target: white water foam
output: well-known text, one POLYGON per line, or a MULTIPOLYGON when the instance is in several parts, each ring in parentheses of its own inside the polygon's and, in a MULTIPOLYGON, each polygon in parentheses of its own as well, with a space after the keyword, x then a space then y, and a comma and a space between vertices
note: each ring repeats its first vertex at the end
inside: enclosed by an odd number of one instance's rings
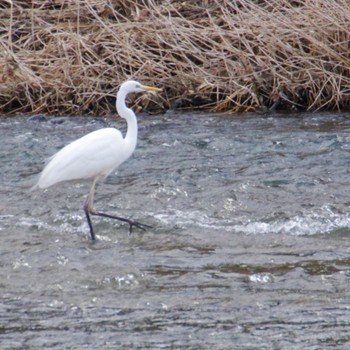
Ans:
POLYGON ((210 217, 205 213, 198 210, 192 211, 170 210, 166 212, 152 215, 165 225, 170 225, 182 228, 187 228, 195 226, 213 230, 222 230, 250 235, 255 234, 274 234, 305 235, 326 234, 337 230, 350 228, 350 214, 346 213, 340 213, 333 211, 329 206, 325 206, 315 211, 306 211, 296 215, 289 217, 263 219, 255 221, 243 217, 228 219, 210 217))

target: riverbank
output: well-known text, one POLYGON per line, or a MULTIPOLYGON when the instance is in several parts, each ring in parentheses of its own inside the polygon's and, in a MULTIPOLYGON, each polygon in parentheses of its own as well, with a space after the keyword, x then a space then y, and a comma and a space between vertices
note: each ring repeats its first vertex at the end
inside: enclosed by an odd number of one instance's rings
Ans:
POLYGON ((144 110, 155 112, 171 108, 196 109, 233 112, 276 109, 295 110, 344 110, 350 106, 350 34, 348 30, 350 21, 350 5, 347 0, 319 2, 315 0, 295 1, 280 0, 251 2, 247 0, 235 1, 224 0, 200 1, 148 1, 147 6, 141 1, 106 0, 37 1, 29 2, 19 0, 0 4, 0 113, 4 115, 23 113, 59 115, 107 115, 115 112, 114 102, 116 90, 122 81, 131 78, 163 88, 163 92, 158 96, 143 95, 135 102, 144 110))

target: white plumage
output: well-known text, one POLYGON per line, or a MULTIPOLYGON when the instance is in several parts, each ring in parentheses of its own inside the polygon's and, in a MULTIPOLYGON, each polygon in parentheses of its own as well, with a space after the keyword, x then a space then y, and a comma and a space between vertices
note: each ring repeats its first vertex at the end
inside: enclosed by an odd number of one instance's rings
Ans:
POLYGON ((161 89, 143 85, 136 81, 127 81, 122 84, 117 94, 116 107, 119 115, 127 121, 127 131, 124 138, 119 130, 112 128, 105 128, 92 132, 69 144, 52 156, 42 172, 36 186, 40 188, 46 188, 60 182, 84 179, 94 179, 88 196, 84 206, 84 209, 90 229, 91 239, 95 239, 94 233, 90 217, 90 214, 116 219, 129 223, 131 232, 133 225, 144 230, 147 226, 128 219, 96 211, 93 207, 93 201, 96 182, 99 178, 108 176, 112 171, 116 169, 131 156, 136 146, 138 129, 136 116, 133 111, 126 106, 125 101, 127 94, 132 92, 153 91, 161 91, 161 89))
POLYGON ((41 174, 38 183, 39 188, 46 188, 60 182, 73 180, 94 178, 98 176, 107 176, 131 155, 126 146, 122 135, 119 130, 112 128, 107 128, 94 131, 71 143, 62 149, 53 156, 41 174))

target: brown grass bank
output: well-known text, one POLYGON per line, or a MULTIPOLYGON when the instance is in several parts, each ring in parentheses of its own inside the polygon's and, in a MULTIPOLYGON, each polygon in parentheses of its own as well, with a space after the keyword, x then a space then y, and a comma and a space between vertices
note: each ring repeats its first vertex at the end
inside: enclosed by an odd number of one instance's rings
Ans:
POLYGON ((205 109, 215 111, 236 111, 275 108, 310 110, 332 109, 343 110, 350 106, 350 2, 346 0, 287 0, 196 0, 192 1, 132 0, 1 0, 0 5, 0 113, 94 114, 99 115, 114 113, 114 95, 120 83, 130 77, 163 88, 163 93, 157 97, 143 96, 139 102, 147 110, 159 110, 173 107, 205 109))

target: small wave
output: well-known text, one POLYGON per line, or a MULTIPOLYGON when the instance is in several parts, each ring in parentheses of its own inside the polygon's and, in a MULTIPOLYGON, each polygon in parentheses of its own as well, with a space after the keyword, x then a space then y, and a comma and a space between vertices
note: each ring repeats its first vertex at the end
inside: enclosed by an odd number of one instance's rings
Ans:
POLYGON ((175 225, 178 227, 183 228, 196 226, 200 228, 205 228, 213 230, 224 230, 227 232, 232 232, 249 235, 256 234, 276 234, 299 235, 305 235, 326 234, 338 230, 350 227, 350 215, 348 214, 335 212, 327 206, 316 211, 310 212, 306 211, 293 216, 280 215, 276 217, 264 218, 256 221, 246 218, 225 219, 212 217, 200 211, 186 211, 174 210, 154 215, 154 217, 166 225, 175 225))
MULTIPOLYGON (((244 216, 234 215, 230 218, 215 217, 204 211, 198 210, 189 210, 185 211, 176 209, 167 209, 160 213, 147 213, 147 216, 152 216, 162 224, 168 227, 176 227, 181 229, 192 228, 206 229, 220 231, 230 232, 248 235, 270 234, 304 235, 327 234, 339 230, 348 229, 350 226, 350 213, 340 212, 328 206, 325 206, 317 209, 308 210, 292 215, 284 213, 272 214, 268 217, 258 218, 253 221, 250 217, 244 216)), ((88 230, 88 226, 83 217, 76 215, 67 215, 57 217, 50 223, 41 221, 39 218, 27 217, 23 217, 17 221, 17 225, 41 231, 47 231, 55 233, 70 233, 87 234, 88 230)), ((98 238, 103 240, 102 235, 98 238)))
POLYGON ((254 222, 250 221, 244 224, 236 225, 234 230, 247 234, 268 234, 270 233, 296 235, 306 235, 325 234, 333 232, 333 231, 345 228, 350 227, 350 216, 347 214, 332 212, 327 206, 315 212, 306 212, 287 218, 282 218, 267 222, 260 221, 254 222))
POLYGON ((274 281, 274 276, 268 273, 257 273, 259 274, 254 274, 250 276, 249 277, 249 281, 254 283, 263 284, 270 283, 274 281))
POLYGON ((40 218, 28 217, 21 217, 17 223, 18 226, 25 227, 39 231, 45 231, 59 234, 63 232, 74 233, 85 233, 88 228, 87 224, 82 220, 82 217, 74 215, 66 215, 60 216, 55 217, 53 223, 49 223, 41 220, 40 218))
POLYGON ((232 229, 226 226, 228 225, 232 226, 232 222, 229 220, 219 220, 215 218, 212 218, 206 214, 198 210, 192 211, 171 210, 164 213, 153 214, 153 216, 161 222, 166 225, 179 227, 183 228, 191 226, 196 226, 200 227, 220 230, 221 229, 230 230, 232 229))

